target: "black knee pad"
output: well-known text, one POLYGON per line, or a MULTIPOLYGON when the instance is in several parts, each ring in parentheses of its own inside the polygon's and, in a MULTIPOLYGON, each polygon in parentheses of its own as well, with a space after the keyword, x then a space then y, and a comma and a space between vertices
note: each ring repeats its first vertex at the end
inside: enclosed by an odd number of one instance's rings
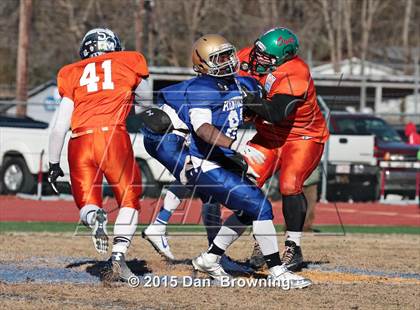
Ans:
POLYGON ((177 181, 174 182, 174 183, 169 186, 167 190, 172 192, 176 197, 181 200, 183 199, 190 198, 192 195, 192 190, 193 190, 192 186, 188 186, 184 185, 177 181))
POLYGON ((202 205, 202 219, 206 229, 209 245, 211 245, 213 241, 220 229, 221 225, 221 217, 220 204, 216 203, 215 202, 210 200, 202 205))
POLYGON ((223 226, 227 226, 228 227, 234 231, 239 235, 243 235, 242 234, 246 229, 248 227, 252 224, 253 220, 250 216, 243 213, 244 212, 237 211, 226 219, 226 220, 223 224, 223 226))

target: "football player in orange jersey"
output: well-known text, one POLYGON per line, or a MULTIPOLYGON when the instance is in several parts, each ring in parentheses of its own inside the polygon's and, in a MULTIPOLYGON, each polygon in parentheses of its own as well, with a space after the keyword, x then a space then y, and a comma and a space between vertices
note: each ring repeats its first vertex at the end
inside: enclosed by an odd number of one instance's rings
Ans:
POLYGON ((280 191, 282 195, 283 211, 287 232, 282 261, 292 270, 298 269, 303 261, 300 245, 301 236, 306 214, 307 202, 302 191, 304 181, 318 165, 322 155, 325 143, 329 135, 325 120, 317 103, 315 88, 308 65, 297 55, 299 45, 297 36, 288 29, 284 28, 275 28, 268 31, 258 38, 252 47, 243 48, 238 54, 241 64, 240 75, 249 75, 257 79, 266 93, 265 99, 248 93, 247 108, 257 115, 253 118, 258 132, 249 143, 253 147, 259 150, 267 157, 263 164, 249 163, 258 175, 257 184, 261 187, 276 171, 280 171, 280 191))
POLYGON ((122 51, 120 40, 110 29, 96 28, 87 32, 81 43, 80 54, 82 60, 63 67, 58 73, 57 82, 59 92, 62 98, 50 137, 49 150, 49 158, 50 166, 48 180, 53 186, 58 177, 63 175, 59 162, 65 136, 70 127, 72 132, 68 147, 68 159, 73 196, 80 213, 80 221, 91 228, 94 246, 99 253, 106 253, 108 249, 107 222, 107 214, 102 208, 102 185, 104 175, 113 190, 120 209, 114 225, 114 235, 111 259, 113 270, 117 270, 121 279, 126 280, 133 275, 125 262, 125 255, 137 227, 139 202, 141 191, 141 176, 133 154, 131 142, 125 126, 126 119, 133 105, 133 101, 136 96, 136 102, 151 100, 151 93, 147 81, 149 73, 146 61, 142 54, 132 51, 122 51))

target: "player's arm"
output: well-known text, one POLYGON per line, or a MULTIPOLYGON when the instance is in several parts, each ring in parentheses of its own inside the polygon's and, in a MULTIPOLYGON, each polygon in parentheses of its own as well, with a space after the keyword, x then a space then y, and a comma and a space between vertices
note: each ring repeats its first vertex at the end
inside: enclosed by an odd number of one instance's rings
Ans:
POLYGON ((200 138, 208 144, 231 149, 239 153, 248 158, 251 162, 255 162, 259 164, 263 163, 266 157, 260 152, 254 148, 246 144, 241 143, 241 141, 232 139, 227 136, 222 132, 212 125, 212 114, 210 109, 202 108, 194 108, 190 110, 190 115, 191 123, 196 134, 200 138))
POLYGON ((148 81, 149 72, 146 60, 142 54, 137 52, 129 52, 132 57, 128 59, 132 62, 132 67, 140 79, 140 82, 134 91, 134 102, 135 116, 130 118, 134 121, 138 129, 145 127, 156 133, 164 134, 170 129, 172 124, 168 115, 164 111, 160 110, 153 100, 153 91, 151 86, 148 81))
POLYGON ((152 131, 156 133, 163 134, 169 131, 173 126, 170 118, 167 113, 158 108, 158 107, 153 101, 153 93, 147 79, 142 79, 135 91, 135 114, 134 118, 139 130, 141 127, 145 127, 152 131))
POLYGON ((230 148, 230 147, 234 140, 228 137, 212 125, 212 113, 210 109, 202 108, 194 108, 190 110, 190 115, 191 123, 196 134, 200 138, 207 143, 213 145, 226 148, 230 148))
POLYGON ((74 109, 74 102, 70 99, 64 96, 60 103, 58 111, 55 119, 53 123, 49 138, 49 165, 48 182, 53 183, 61 176, 65 176, 59 164, 61 153, 65 138, 66 134, 70 127, 72 114, 74 109))
POLYGON ((135 113, 138 114, 148 109, 156 107, 153 101, 153 92, 151 87, 147 79, 142 79, 134 91, 134 103, 135 113))
POLYGON ((280 122, 287 117, 294 111, 297 106, 305 101, 304 97, 295 96, 284 94, 276 94, 272 96, 271 100, 265 99, 255 95, 255 93, 244 90, 246 94, 244 101, 245 107, 258 115, 265 120, 275 124, 280 122))

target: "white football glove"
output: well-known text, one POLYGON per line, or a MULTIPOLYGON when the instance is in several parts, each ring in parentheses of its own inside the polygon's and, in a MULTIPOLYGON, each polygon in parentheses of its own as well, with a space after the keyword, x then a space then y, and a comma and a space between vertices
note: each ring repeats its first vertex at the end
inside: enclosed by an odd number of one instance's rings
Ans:
POLYGON ((265 160, 265 156, 264 154, 253 147, 245 143, 241 143, 241 141, 235 140, 232 144, 230 148, 235 151, 239 153, 248 159, 251 163, 256 164, 263 164, 265 160))

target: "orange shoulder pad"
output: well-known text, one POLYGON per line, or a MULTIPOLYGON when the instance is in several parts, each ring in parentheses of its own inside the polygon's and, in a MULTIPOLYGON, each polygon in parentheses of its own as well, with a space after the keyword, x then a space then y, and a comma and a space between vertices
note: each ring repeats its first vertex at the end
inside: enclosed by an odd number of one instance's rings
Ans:
POLYGON ((129 65, 132 70, 139 76, 143 78, 147 78, 149 76, 149 72, 147 62, 145 58, 141 53, 134 51, 123 51, 118 53, 129 65))
POLYGON ((295 96, 303 96, 308 90, 311 81, 311 77, 308 66, 300 59, 296 57, 296 58, 289 61, 278 67, 277 70, 267 76, 264 87, 268 93, 268 96, 271 97, 275 94, 285 94, 295 96))

